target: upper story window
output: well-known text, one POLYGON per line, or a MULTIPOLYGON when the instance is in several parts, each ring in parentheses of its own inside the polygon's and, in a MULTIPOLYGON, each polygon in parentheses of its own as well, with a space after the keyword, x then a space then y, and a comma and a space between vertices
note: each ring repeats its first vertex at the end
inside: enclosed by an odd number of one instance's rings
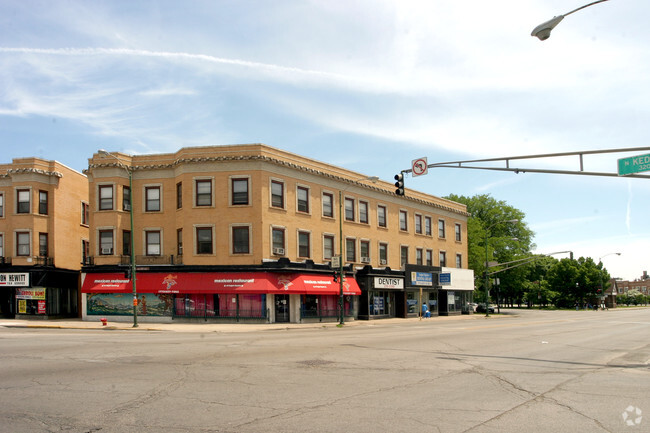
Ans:
POLYGON ((145 231, 146 249, 146 256, 157 256, 161 255, 161 232, 158 230, 145 231))
POLYGON ((131 232, 127 230, 123 230, 122 233, 122 254, 125 256, 130 256, 131 254, 131 232))
POLYGON ((123 186, 123 192, 122 209, 127 212, 131 210, 131 191, 130 187, 126 186, 123 186))
POLYGON ((310 243, 310 232, 300 231, 298 233, 298 256, 304 258, 308 258, 311 256, 310 253, 311 248, 310 243))
POLYGON ((366 224, 369 223, 369 212, 368 208, 369 208, 368 202, 364 201, 359 201, 359 221, 366 224))
POLYGON ((348 221, 355 221, 355 200, 351 198, 345 198, 345 220, 348 221))
POLYGON ((39 190, 39 214, 42 215, 48 215, 48 192, 46 191, 41 190, 40 192, 39 190))
POLYGON ((195 205, 198 207, 212 206, 212 179, 206 179, 202 180, 195 180, 196 196, 196 200, 195 205))
POLYGON ((145 203, 146 201, 145 210, 148 212, 159 212, 161 209, 161 191, 159 186, 153 186, 149 187, 145 187, 145 203))
POLYGON ((181 209, 182 207, 182 182, 178 182, 176 185, 176 207, 177 209, 181 209))
POLYGON ((432 221, 431 217, 427 216, 424 217, 425 229, 425 235, 430 236, 432 235, 432 221))
POLYGON ((308 213, 310 208, 309 203, 309 188, 300 186, 298 186, 296 191, 297 197, 297 209, 299 212, 308 213))
POLYGON ((196 254, 213 254, 213 232, 212 227, 196 227, 196 254))
POLYGON ((232 191, 231 196, 231 205, 249 205, 249 182, 248 178, 233 178, 231 181, 231 187, 232 191))
POLYGON ((333 235, 323 235, 323 259, 327 260, 331 259, 334 255, 334 249, 335 239, 333 235))
POLYGON ((408 219, 408 215, 407 211, 403 210, 399 210, 399 226, 400 230, 405 231, 409 230, 408 229, 408 225, 407 221, 408 219))
POLYGON ((439 266, 441 267, 445 267, 447 266, 446 257, 446 252, 444 251, 440 251, 439 254, 439 266))
POLYGON ((181 228, 177 229, 177 255, 182 256, 183 254, 183 230, 184 229, 181 228))
POLYGON ((250 254, 250 226, 233 226, 232 229, 232 254, 250 254))
POLYGON ((346 261, 351 262, 356 262, 356 239, 352 238, 348 238, 347 240, 346 238, 346 261))
POLYGON ((386 265, 388 262, 388 244, 386 243, 380 243, 379 246, 379 255, 380 265, 386 265))
POLYGON ((408 246, 401 246, 400 251, 400 263, 402 267, 408 264, 408 260, 409 250, 408 246))
POLYGON ((285 198, 284 197, 284 183, 280 181, 272 180, 271 183, 271 206, 273 207, 280 208, 284 209, 285 198))
POLYGON ((16 232, 16 250, 17 256, 31 256, 31 249, 30 245, 31 241, 30 236, 30 232, 16 232))
POLYGON ((418 214, 416 214, 415 217, 415 231, 417 234, 421 234, 423 233, 422 220, 422 216, 418 214))
POLYGON ((322 208, 323 216, 332 218, 334 215, 334 198, 333 194, 324 192, 322 195, 322 208))
POLYGON ((42 257, 48 257, 48 234, 46 233, 39 233, 39 256, 42 257))
POLYGON ((457 255, 456 253, 456 268, 462 268, 462 254, 458 253, 457 255))
POLYGON ((89 204, 82 201, 81 206, 81 224, 87 226, 89 225, 89 204))
POLYGON ((100 255, 113 255, 113 230, 100 230, 99 233, 100 255))
POLYGON ((461 242, 462 238, 462 235, 461 224, 457 223, 455 225, 455 239, 457 242, 461 242))
POLYGON ((431 250, 426 250, 426 265, 429 266, 433 266, 433 251, 431 250))
POLYGON ((4 237, 2 233, 0 233, 0 258, 4 257, 4 237))
POLYGON ((272 247, 274 255, 285 255, 285 228, 273 227, 272 230, 272 247))
POLYGON ((378 205, 377 210, 377 218, 378 226, 381 227, 387 227, 387 213, 386 206, 382 205, 378 205))
POLYGON ((99 185, 98 189, 99 195, 99 210, 113 210, 113 185, 99 185))
POLYGON ((31 212, 31 206, 30 201, 31 191, 28 189, 18 189, 17 192, 17 210, 16 208, 18 214, 27 214, 31 212))
POLYGON ((4 194, 0 193, 0 218, 4 217, 4 194))
POLYGON ((362 263, 369 263, 370 261, 370 242, 366 240, 361 240, 359 246, 360 251, 359 251, 362 263))
POLYGON ((445 222, 443 219, 439 219, 438 222, 438 237, 440 238, 444 238, 446 237, 445 228, 445 222))
POLYGON ((416 251, 416 264, 419 265, 423 265, 423 251, 421 248, 417 248, 416 251))

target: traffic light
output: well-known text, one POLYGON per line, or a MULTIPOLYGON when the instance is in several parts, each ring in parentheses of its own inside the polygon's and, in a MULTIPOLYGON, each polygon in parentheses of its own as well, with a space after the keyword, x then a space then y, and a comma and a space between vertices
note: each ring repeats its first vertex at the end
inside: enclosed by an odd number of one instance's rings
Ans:
POLYGON ((401 171, 401 173, 395 175, 394 178, 396 180, 395 184, 394 184, 396 188, 395 193, 399 196, 403 196, 405 195, 404 184, 404 175, 401 171))

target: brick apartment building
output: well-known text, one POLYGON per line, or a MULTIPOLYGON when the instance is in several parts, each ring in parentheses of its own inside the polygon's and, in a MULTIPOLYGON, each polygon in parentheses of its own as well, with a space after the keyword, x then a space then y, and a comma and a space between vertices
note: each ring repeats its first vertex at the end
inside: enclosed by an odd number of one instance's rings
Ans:
MULTIPOLYGON (((396 196, 392 183, 370 180, 367 176, 261 144, 184 148, 175 153, 131 156, 119 153, 96 152, 89 160, 90 248, 82 274, 82 318, 92 320, 98 316, 113 315, 115 320, 129 320, 133 306, 132 286, 128 270, 132 253, 136 261, 137 313, 144 320, 160 321, 187 318, 207 320, 249 320, 271 322, 337 319, 340 284, 333 279, 332 257, 339 254, 342 228, 345 277, 344 309, 346 318, 403 317, 419 313, 419 289, 423 287, 425 300, 436 313, 443 290, 436 281, 442 267, 467 269, 467 213, 464 205, 409 189, 405 197, 396 196), (133 204, 134 229, 130 221, 130 198, 133 204), (436 277, 428 279, 419 279, 420 272, 436 277), (354 276, 357 270, 362 277, 358 283, 354 276), (338 217, 340 204, 344 220, 338 217), (416 267, 405 273, 406 266, 416 267)), ((444 295, 440 313, 448 311, 447 299, 466 301, 474 287, 444 295)))
POLYGON ((88 181, 86 176, 57 162, 34 158, 16 158, 11 164, 0 164, 0 316, 5 317, 48 318, 78 316, 79 276, 85 250, 88 246, 88 181))

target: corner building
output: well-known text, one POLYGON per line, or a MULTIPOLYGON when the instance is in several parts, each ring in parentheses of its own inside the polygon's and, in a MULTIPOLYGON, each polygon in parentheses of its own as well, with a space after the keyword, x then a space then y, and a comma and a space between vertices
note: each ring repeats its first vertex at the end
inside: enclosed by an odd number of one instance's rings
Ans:
POLYGON ((0 317, 11 318, 42 319, 68 317, 79 317, 79 275, 84 258, 89 246, 88 231, 88 182, 86 176, 58 162, 36 158, 15 158, 10 164, 0 164, 0 317))
POLYGON ((175 153, 132 156, 119 153, 98 152, 89 160, 88 175, 90 203, 90 252, 82 273, 83 319, 111 315, 113 320, 130 320, 133 307, 129 264, 133 253, 136 264, 137 311, 140 320, 157 321, 184 319, 222 321, 290 322, 336 320, 339 314, 340 287, 330 263, 342 246, 345 272, 343 295, 345 316, 349 321, 368 309, 368 296, 360 308, 362 291, 354 276, 362 267, 389 275, 411 263, 434 268, 444 266, 467 267, 467 213, 464 205, 407 189, 407 197, 396 196, 391 182, 373 182, 367 176, 260 144, 184 148, 175 153), (131 232, 129 197, 133 195, 133 228, 131 232), (132 176, 132 191, 129 187, 129 172, 132 176))

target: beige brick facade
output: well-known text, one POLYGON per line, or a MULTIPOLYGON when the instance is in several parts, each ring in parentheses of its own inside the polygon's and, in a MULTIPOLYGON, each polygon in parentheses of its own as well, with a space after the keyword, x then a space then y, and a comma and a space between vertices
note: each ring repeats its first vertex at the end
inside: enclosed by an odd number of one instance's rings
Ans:
POLYGON ((135 251, 137 264, 234 265, 250 265, 285 257, 294 262, 309 260, 319 263, 329 263, 331 254, 339 255, 339 193, 344 197, 343 237, 346 263, 401 269, 406 252, 408 263, 467 268, 467 213, 464 205, 408 189, 405 197, 395 196, 392 183, 381 181, 373 183, 364 175, 260 144, 184 148, 172 154, 130 156, 118 153, 105 154, 97 153, 89 160, 90 250, 94 265, 112 265, 123 263, 128 253, 129 213, 124 198, 125 186, 128 194, 128 170, 132 171, 135 251), (380 259, 380 248, 387 250, 385 260, 380 259), (385 225, 380 215, 385 209, 385 225))

